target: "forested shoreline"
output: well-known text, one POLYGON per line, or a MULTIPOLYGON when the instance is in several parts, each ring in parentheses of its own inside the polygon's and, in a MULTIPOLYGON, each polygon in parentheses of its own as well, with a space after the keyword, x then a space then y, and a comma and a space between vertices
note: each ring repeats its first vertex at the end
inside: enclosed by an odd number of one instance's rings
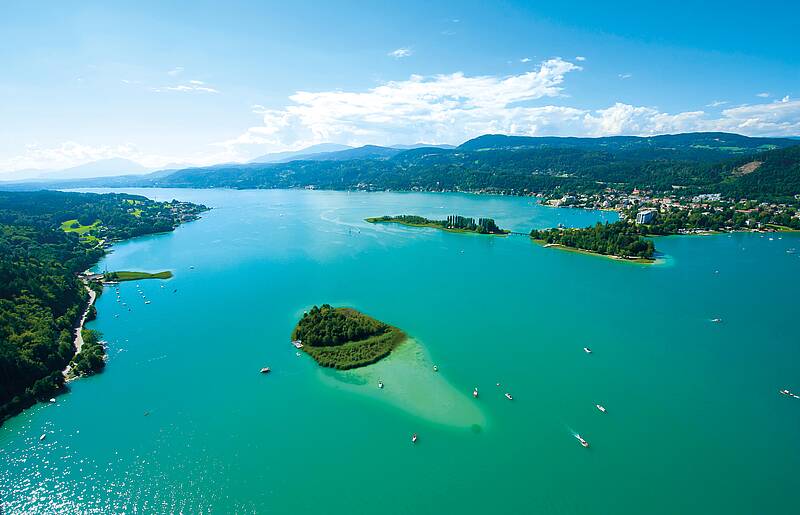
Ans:
POLYGON ((624 221, 620 221, 612 223, 598 223, 593 226, 582 228, 556 228, 540 230, 533 229, 529 235, 534 239, 550 245, 557 245, 587 251, 593 253, 634 260, 653 260, 655 252, 655 247, 652 241, 642 237, 648 233, 632 222, 624 221))
MULTIPOLYGON (((184 202, 156 202, 140 196, 123 194, 68 193, 51 191, 32 192, 0 192, 0 422, 28 407, 55 394, 64 384, 63 370, 74 356, 74 330, 87 306, 88 294, 77 274, 93 266, 105 253, 104 248, 111 242, 146 234, 173 230, 182 222, 195 219, 206 207, 184 202), (62 224, 73 219, 88 230, 77 231, 62 224)), ((77 373, 101 370, 102 350, 97 333, 85 331, 86 355, 76 358, 77 373)), ((95 314, 92 306, 89 319, 95 314)))

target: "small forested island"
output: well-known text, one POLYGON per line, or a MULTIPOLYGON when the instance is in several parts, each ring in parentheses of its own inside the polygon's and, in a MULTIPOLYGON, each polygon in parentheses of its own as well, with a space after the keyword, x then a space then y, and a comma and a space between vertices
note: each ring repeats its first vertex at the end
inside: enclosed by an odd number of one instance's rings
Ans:
POLYGON ((336 308, 324 303, 321 307, 315 305, 310 311, 306 312, 293 330, 292 339, 302 342, 302 349, 318 362, 321 366, 344 370, 370 365, 389 355, 397 346, 404 342, 407 337, 402 330, 368 316, 352 308, 336 308))
POLYGON ((455 215, 448 216, 446 220, 431 220, 420 216, 412 215, 400 215, 398 216, 387 216, 367 218, 366 221, 370 223, 395 223, 409 226, 420 227, 430 227, 453 232, 468 232, 482 234, 490 234, 505 235, 511 231, 501 229, 497 226, 494 220, 490 218, 479 218, 477 222, 472 218, 455 215))
POLYGON ((585 228, 554 228, 542 230, 532 230, 530 234, 531 238, 546 245, 555 246, 623 259, 649 263, 654 261, 655 246, 653 242, 642 237, 646 231, 630 221, 619 221, 612 223, 601 223, 585 228))
POLYGON ((52 191, 0 192, 0 372, 0 423, 40 400, 46 400, 63 387, 67 373, 72 377, 98 372, 104 367, 104 352, 98 332, 83 330, 81 321, 90 320, 97 314, 91 301, 102 292, 101 278, 85 278, 80 274, 97 263, 111 242, 141 235, 174 230, 180 223, 196 219, 207 207, 186 202, 156 202, 141 196, 124 194, 71 193, 52 191), (82 331, 83 346, 77 355, 78 331, 82 331))

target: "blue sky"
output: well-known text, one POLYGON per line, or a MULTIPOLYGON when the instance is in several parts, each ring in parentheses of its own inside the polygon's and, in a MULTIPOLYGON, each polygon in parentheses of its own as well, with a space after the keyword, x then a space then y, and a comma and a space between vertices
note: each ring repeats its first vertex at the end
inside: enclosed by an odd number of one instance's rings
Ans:
POLYGON ((292 149, 325 141, 353 144, 457 143, 486 132, 544 135, 654 134, 699 130, 722 130, 752 135, 800 135, 800 56, 797 39, 800 28, 800 2, 657 2, 494 2, 406 2, 393 4, 356 2, 184 2, 25 2, 4 2, 0 24, 3 50, 0 54, 0 172, 31 168, 61 168, 103 158, 125 157, 155 168, 170 163, 209 163, 244 160, 266 152, 292 149))

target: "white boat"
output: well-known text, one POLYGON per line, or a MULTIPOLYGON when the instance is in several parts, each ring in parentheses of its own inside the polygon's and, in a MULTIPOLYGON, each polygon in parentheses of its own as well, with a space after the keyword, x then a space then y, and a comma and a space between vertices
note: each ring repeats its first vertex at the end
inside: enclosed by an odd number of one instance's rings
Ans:
POLYGON ((384 383, 381 381, 379 381, 378 384, 378 388, 380 389, 384 388, 384 383))
POLYGON ((417 434, 415 432, 412 436, 412 443, 416 443, 418 438, 417 434))
POLYGON ((272 370, 268 367, 263 367, 260 371, 260 373, 265 374, 270 372, 272 370))
POLYGON ((54 398, 50 398, 49 401, 51 403, 55 403, 56 401, 56 399, 54 398))
POLYGON ((779 393, 785 395, 791 395, 791 392, 787 389, 782 389, 784 390, 779 390, 779 393))
POLYGON ((438 372, 438 366, 436 365, 433 366, 433 371, 436 372, 438 372))
POLYGON ((509 400, 513 400, 513 398, 510 393, 505 393, 505 397, 509 400))
POLYGON ((722 319, 720 318, 715 318, 711 320, 711 322, 716 323, 721 323, 722 321, 722 319))
POLYGON ((39 440, 40 441, 44 440, 45 439, 47 435, 43 433, 40 437, 39 440))
POLYGON ((591 354, 592 352, 592 350, 590 348, 586 347, 585 347, 582 349, 586 352, 584 353, 591 354))
POLYGON ((478 398, 479 394, 478 391, 478 387, 474 388, 473 395, 474 398, 478 398))
POLYGON ((303 348, 303 345, 301 340, 292 340, 291 342, 294 347, 298 349, 303 348))
POLYGON ((589 443, 578 434, 575 434, 575 436, 579 441, 581 445, 585 448, 587 448, 589 447, 589 443))
POLYGON ((596 405, 597 409, 603 413, 606 413, 606 408, 601 405, 597 404, 596 405))
POLYGON ((150 301, 148 300, 143 303, 145 304, 150 304, 150 301))

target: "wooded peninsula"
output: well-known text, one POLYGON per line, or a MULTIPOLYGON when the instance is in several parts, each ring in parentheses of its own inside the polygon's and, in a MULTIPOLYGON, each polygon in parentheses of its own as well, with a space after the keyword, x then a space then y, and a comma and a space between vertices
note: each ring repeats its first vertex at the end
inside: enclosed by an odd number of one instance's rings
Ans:
POLYGON ((317 361, 318 365, 342 370, 366 366, 374 363, 386 357, 398 346, 406 340, 407 336, 402 330, 368 316, 352 308, 336 308, 324 303, 321 307, 315 306, 303 315, 292 333, 292 339, 302 343, 302 349, 317 361))
POLYGON ((632 222, 626 221, 620 221, 613 223, 599 224, 584 228, 555 228, 540 230, 533 229, 530 234, 531 238, 548 246, 559 246, 568 249, 574 249, 586 252, 629 260, 652 263, 654 261, 655 247, 652 241, 642 237, 647 234, 646 230, 632 222))
POLYGON ((387 216, 367 218, 366 221, 370 223, 394 223, 416 227, 429 227, 454 232, 466 232, 482 234, 487 234, 504 235, 510 232, 499 228, 493 219, 489 218, 479 218, 477 222, 472 218, 455 215, 448 216, 446 220, 433 220, 414 215, 400 215, 398 216, 387 216))
POLYGON ((62 372, 71 362, 71 375, 80 375, 98 372, 104 367, 104 351, 97 331, 83 331, 84 346, 77 355, 74 341, 84 313, 90 321, 97 311, 89 303, 89 289, 98 294, 102 292, 102 285, 92 281, 84 282, 78 275, 97 263, 111 242, 147 234, 170 231, 183 222, 196 219, 207 207, 186 202, 156 202, 141 196, 124 194, 71 193, 52 191, 0 192, 0 423, 40 400, 46 400, 63 387, 65 378, 62 372))

